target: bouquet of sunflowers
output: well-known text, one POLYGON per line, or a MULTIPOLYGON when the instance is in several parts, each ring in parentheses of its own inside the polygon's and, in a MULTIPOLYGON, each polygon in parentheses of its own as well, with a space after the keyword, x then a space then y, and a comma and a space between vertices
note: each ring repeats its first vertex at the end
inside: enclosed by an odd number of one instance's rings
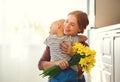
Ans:
MULTIPOLYGON (((96 53, 95 50, 91 50, 89 47, 85 46, 80 43, 76 42, 76 44, 75 42, 73 46, 72 49, 73 47, 73 52, 74 54, 72 58, 68 61, 70 67, 71 66, 79 64, 81 67, 83 72, 89 73, 92 67, 93 69, 94 66, 96 61, 95 58, 96 53)), ((39 75, 42 75, 43 77, 48 76, 51 78, 53 78, 54 77, 62 71, 60 67, 58 66, 54 66, 48 69, 43 71, 42 74, 39 75)))

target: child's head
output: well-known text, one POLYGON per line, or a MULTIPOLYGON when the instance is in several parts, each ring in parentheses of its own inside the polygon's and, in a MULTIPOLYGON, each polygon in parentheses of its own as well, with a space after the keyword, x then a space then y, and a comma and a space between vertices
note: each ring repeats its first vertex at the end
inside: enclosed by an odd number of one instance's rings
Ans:
POLYGON ((58 34, 58 36, 60 32, 62 35, 63 31, 64 20, 65 21, 64 19, 60 19, 55 21, 51 24, 50 29, 50 34, 58 34))
POLYGON ((86 13, 81 11, 72 11, 74 12, 70 12, 68 15, 68 18, 66 20, 64 24, 64 32, 66 35, 70 35, 75 36, 79 33, 83 33, 89 23, 88 17, 86 13))

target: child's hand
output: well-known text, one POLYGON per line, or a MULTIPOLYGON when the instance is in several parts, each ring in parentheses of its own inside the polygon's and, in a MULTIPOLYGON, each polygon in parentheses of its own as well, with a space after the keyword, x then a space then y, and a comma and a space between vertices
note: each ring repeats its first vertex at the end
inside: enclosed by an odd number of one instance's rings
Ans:
POLYGON ((57 65, 63 70, 68 68, 69 66, 68 61, 66 60, 58 60, 60 61, 56 61, 56 65, 57 65))
POLYGON ((84 42, 88 39, 87 36, 83 35, 78 35, 80 38, 80 42, 84 42))

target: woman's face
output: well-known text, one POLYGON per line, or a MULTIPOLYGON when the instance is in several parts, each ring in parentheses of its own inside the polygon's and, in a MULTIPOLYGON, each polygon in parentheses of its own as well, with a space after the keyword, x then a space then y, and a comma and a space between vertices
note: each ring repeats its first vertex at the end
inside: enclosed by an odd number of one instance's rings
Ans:
POLYGON ((65 20, 64 25, 64 34, 67 35, 76 36, 80 31, 77 21, 77 20, 74 15, 69 15, 67 19, 65 20))

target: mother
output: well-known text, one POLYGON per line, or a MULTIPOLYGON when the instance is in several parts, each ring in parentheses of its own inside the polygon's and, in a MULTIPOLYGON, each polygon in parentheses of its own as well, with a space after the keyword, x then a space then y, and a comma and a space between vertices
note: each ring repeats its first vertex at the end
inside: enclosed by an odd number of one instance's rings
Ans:
MULTIPOLYGON (((79 32, 80 33, 83 33, 89 23, 88 17, 87 14, 81 11, 73 11, 72 13, 71 11, 68 15, 68 18, 66 20, 64 24, 64 34, 70 36, 77 36, 79 32)), ((50 61, 50 50, 48 46, 46 46, 46 49, 43 54, 39 61, 38 66, 40 70, 47 69, 53 66, 58 65, 62 68, 60 69, 65 69, 69 67, 67 66, 69 66, 67 61, 65 60, 56 61, 54 62, 55 61, 50 61)), ((62 51, 62 52, 71 56, 72 56, 72 45, 66 43, 66 42, 62 42, 64 43, 61 43, 60 48, 62 51)), ((84 76, 81 74, 83 73, 79 67, 79 73, 78 73, 80 78, 79 78, 78 82, 85 82, 84 76)), ((83 44, 87 45, 84 41, 83 44)))

